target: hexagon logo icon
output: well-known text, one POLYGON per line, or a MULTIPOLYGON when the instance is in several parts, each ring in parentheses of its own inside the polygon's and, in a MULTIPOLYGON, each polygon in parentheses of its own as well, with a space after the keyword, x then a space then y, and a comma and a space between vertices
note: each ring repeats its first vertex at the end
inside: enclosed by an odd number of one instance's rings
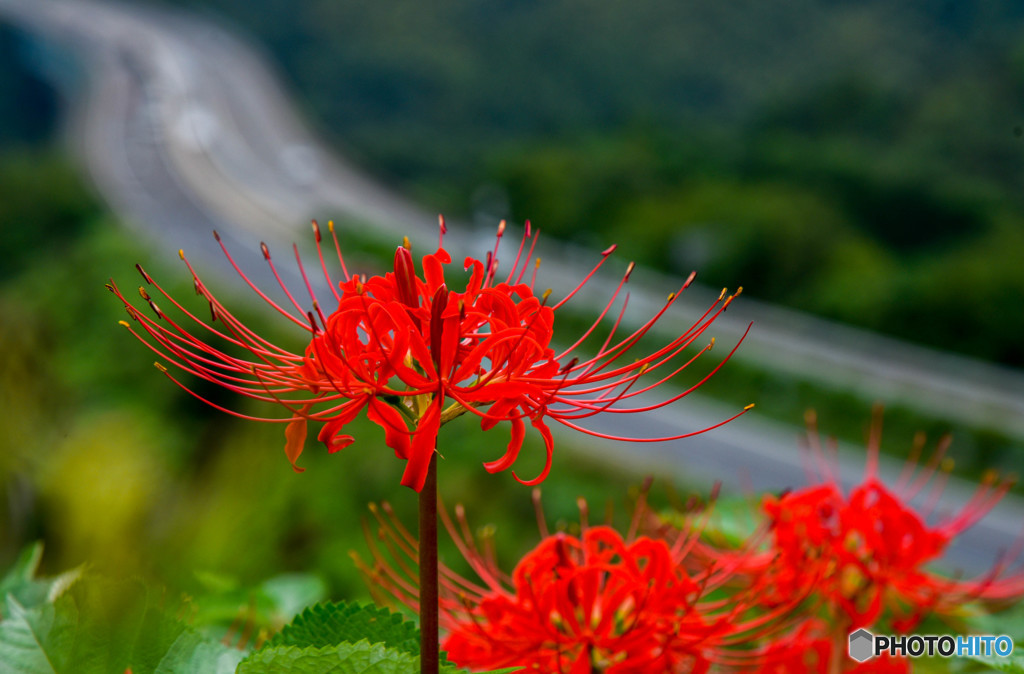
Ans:
POLYGON ((873 657, 873 635, 865 629, 861 628, 849 635, 848 655, 857 662, 863 662, 873 657))

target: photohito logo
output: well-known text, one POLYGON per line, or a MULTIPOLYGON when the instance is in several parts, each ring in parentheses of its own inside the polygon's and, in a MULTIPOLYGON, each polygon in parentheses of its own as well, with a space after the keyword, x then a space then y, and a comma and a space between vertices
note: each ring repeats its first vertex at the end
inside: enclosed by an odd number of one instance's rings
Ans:
POLYGON ((885 655, 913 657, 930 656, 952 657, 957 656, 990 656, 1007 657, 1012 654, 1014 647, 1012 639, 1005 635, 978 635, 962 636, 940 635, 875 635, 865 629, 861 628, 849 634, 848 653, 850 658, 861 663, 876 656, 885 655))

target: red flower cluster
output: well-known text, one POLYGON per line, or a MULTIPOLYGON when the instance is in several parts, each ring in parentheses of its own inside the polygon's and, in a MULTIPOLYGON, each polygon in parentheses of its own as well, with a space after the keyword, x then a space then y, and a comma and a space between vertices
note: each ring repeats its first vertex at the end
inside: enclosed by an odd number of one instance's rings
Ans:
POLYGON ((703 593, 700 584, 688 575, 665 541, 642 537, 628 543, 613 528, 598 526, 587 529, 580 538, 558 533, 545 539, 519 562, 514 572, 511 589, 495 591, 480 597, 477 604, 451 621, 444 647, 454 661, 468 667, 525 666, 529 671, 550 672, 704 672, 710 665, 709 652, 729 629, 728 620, 705 615, 696 601, 703 593))
MULTIPOLYGON (((765 496, 761 506, 766 524, 738 547, 713 534, 713 509, 690 504, 671 517, 654 517, 641 500, 625 536, 607 526, 588 526, 584 503, 579 534, 548 534, 540 514, 542 541, 522 558, 509 576, 495 562, 491 538, 475 541, 462 509, 457 507, 454 521, 442 512, 448 532, 480 581, 471 581, 442 567, 442 624, 449 634, 444 644, 454 663, 481 669, 520 666, 537 672, 605 672, 755 671, 765 674, 816 674, 912 671, 912 659, 881 656, 859 664, 847 656, 848 634, 859 627, 898 633, 909 631, 930 614, 960 616, 965 605, 979 601, 997 609, 1024 596, 1024 573, 999 565, 979 578, 943 577, 925 567, 940 557, 953 539, 983 517, 1010 487, 1008 482, 988 478, 960 511, 932 521, 946 478, 945 441, 922 468, 916 464, 925 442, 920 435, 896 487, 886 486, 878 476, 880 423, 876 421, 869 446, 865 480, 847 493, 840 488, 823 447, 813 444, 814 460, 821 470, 817 484, 779 496, 765 496)), ((418 591, 405 558, 414 559, 416 542, 385 507, 386 517, 376 510, 381 536, 368 535, 376 564, 359 563, 375 591, 386 591, 412 608, 418 606, 418 591)), ((818 442, 812 418, 811 437, 818 442)))
MULTIPOLYGON (((471 581, 442 567, 442 624, 448 634, 442 645, 451 660, 462 667, 489 669, 518 666, 532 672, 579 674, 665 674, 705 671, 721 665, 752 669, 782 656, 755 652, 750 645, 779 630, 783 618, 794 604, 753 613, 759 601, 756 592, 718 592, 734 579, 734 569, 728 564, 692 569, 688 557, 700 533, 659 526, 649 537, 636 534, 647 512, 642 499, 626 537, 607 525, 587 526, 586 505, 581 501, 581 531, 579 536, 542 530, 542 541, 521 559, 510 577, 500 570, 488 545, 482 551, 474 540, 462 509, 456 508, 457 524, 442 512, 448 531, 481 582, 471 581)), ((390 554, 415 558, 415 541, 385 505, 385 517, 374 507, 380 526, 380 536, 367 535, 376 561, 372 567, 356 559, 375 590, 385 590, 414 609, 418 607, 418 592, 404 559, 389 560, 374 539, 387 541, 390 554)))
POLYGON ((880 417, 876 417, 869 445, 866 474, 862 482, 845 495, 824 458, 812 415, 809 419, 814 452, 823 471, 820 484, 778 496, 765 497, 763 506, 773 537, 773 546, 750 569, 762 577, 766 595, 780 600, 795 592, 812 591, 829 610, 831 624, 848 628, 869 627, 884 616, 896 631, 908 631, 930 613, 949 614, 972 600, 1003 601, 1024 595, 1024 575, 1001 576, 1001 565, 978 579, 946 578, 925 568, 941 557, 951 540, 984 517, 1012 485, 989 475, 961 511, 929 525, 928 519, 939 499, 947 471, 940 470, 948 441, 944 441, 920 471, 915 463, 925 441, 920 435, 899 481, 892 489, 880 480, 877 469, 880 438, 880 417), (924 501, 921 513, 910 505, 919 498, 924 501))
MULTIPOLYGON (((525 484, 540 483, 549 471, 553 442, 547 419, 584 432, 611 438, 579 425, 594 414, 641 412, 671 404, 704 382, 652 405, 629 407, 626 402, 676 375, 698 356, 684 354, 735 297, 724 293, 693 326, 659 348, 629 361, 622 360, 667 312, 678 294, 671 294, 662 309, 627 337, 616 336, 626 303, 605 341, 590 355, 574 355, 615 304, 632 270, 631 264, 598 320, 572 345, 561 352, 552 347, 554 313, 575 295, 614 250, 612 246, 578 287, 557 303, 548 303, 549 292, 535 294, 536 265, 530 263, 537 237, 528 224, 508 274, 498 279, 498 251, 505 225, 500 224, 496 244, 484 262, 467 257, 463 266, 468 273, 463 292, 452 290, 446 277, 451 259, 443 246, 444 224, 441 220, 441 246, 421 259, 419 277, 408 244, 396 250, 393 272, 370 278, 348 273, 332 224, 331 228, 343 278, 335 284, 325 264, 320 227, 313 223, 320 265, 333 295, 333 310, 326 314, 295 252, 310 300, 304 307, 281 281, 266 244, 261 250, 289 302, 284 307, 272 300, 245 277, 221 243, 228 258, 256 294, 307 334, 307 345, 299 354, 272 344, 239 321, 215 298, 186 259, 197 293, 208 300, 213 318, 205 322, 176 302, 139 267, 142 277, 199 329, 195 335, 161 310, 144 286, 138 290, 156 318, 135 307, 111 281, 110 289, 120 298, 141 331, 123 322, 165 361, 193 375, 254 399, 278 403, 290 412, 286 419, 260 419, 288 423, 286 453, 293 466, 303 449, 307 421, 324 422, 318 436, 333 453, 354 442, 344 428, 362 412, 384 429, 386 442, 406 464, 402 484, 421 491, 441 424, 467 412, 479 416, 484 430, 508 421, 512 437, 503 456, 483 464, 492 473, 510 468, 516 460, 524 441, 526 420, 543 436, 547 454, 544 470, 525 484), (666 373, 653 384, 637 385, 641 376, 659 369, 666 373)), ((197 397, 201 397, 169 374, 174 381, 197 397)))

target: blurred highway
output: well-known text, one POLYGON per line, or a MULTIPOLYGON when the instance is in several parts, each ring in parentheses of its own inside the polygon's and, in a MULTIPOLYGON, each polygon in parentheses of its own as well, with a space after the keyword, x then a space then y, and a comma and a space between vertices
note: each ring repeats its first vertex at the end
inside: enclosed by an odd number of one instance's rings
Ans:
MULTIPOLYGON (((253 277, 265 278, 256 243, 262 239, 284 254, 292 241, 310 239, 307 215, 323 211, 369 235, 393 242, 407 234, 421 250, 436 243, 436 219, 331 154, 302 123, 268 63, 254 48, 217 26, 191 16, 151 8, 85 0, 0 0, 0 17, 77 54, 88 75, 87 93, 74 115, 73 137, 98 188, 123 219, 166 250, 168 259, 182 247, 207 269, 225 269, 209 232, 216 227, 253 277)), ((929 410, 954 421, 991 428, 1024 440, 1024 376, 1019 372, 933 351, 746 299, 733 305, 713 329, 721 345, 736 341, 751 320, 756 326, 736 356, 759 367, 826 384, 830 389, 855 391, 868 398, 929 410)), ((645 463, 692 478, 718 479, 735 488, 776 489, 802 484, 805 478, 796 442, 802 431, 749 415, 725 428, 679 443, 593 446, 610 459, 634 466, 645 463)), ((950 563, 973 570, 988 565, 1022 530, 1024 503, 1010 498, 951 553, 950 563)), ((615 415, 613 432, 625 435, 672 435, 694 429, 732 415, 708 402, 694 399, 645 420, 615 415)), ((572 288, 591 266, 597 254, 546 243, 540 253, 548 262, 541 266, 541 287, 572 288)), ((638 270, 632 279, 629 322, 653 313, 681 281, 638 270)), ((492 233, 455 223, 447 240, 456 257, 490 244, 492 233)), ((718 291, 694 287, 684 295, 681 312, 688 316, 701 313, 718 291)), ((613 270, 579 296, 577 306, 602 303, 617 280, 613 270)), ((953 510, 969 496, 967 485, 952 484, 943 506, 953 510)), ((843 473, 847 483, 860 475, 857 459, 843 473)))

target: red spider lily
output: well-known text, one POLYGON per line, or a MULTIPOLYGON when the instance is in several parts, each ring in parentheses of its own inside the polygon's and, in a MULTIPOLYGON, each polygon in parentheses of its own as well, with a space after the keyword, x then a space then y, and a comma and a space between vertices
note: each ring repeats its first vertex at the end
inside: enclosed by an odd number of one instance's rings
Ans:
POLYGON ((896 631, 908 631, 930 613, 950 614, 971 600, 1003 602, 1024 596, 1024 573, 1004 575, 1005 565, 1000 563, 981 577, 969 579, 943 577, 928 570, 925 566, 941 557, 951 540, 982 519, 1010 488, 1012 482, 987 475, 973 497, 960 511, 929 525, 928 520, 938 502, 950 467, 943 459, 949 440, 943 440, 923 469, 915 464, 926 441, 919 435, 898 482, 890 488, 877 476, 881 423, 878 415, 872 426, 865 479, 847 494, 842 491, 817 440, 813 414, 809 418, 813 453, 820 463, 820 484, 775 497, 767 496, 762 504, 773 534, 773 546, 753 568, 762 575, 767 598, 784 597, 803 588, 811 588, 845 630, 869 625, 886 616, 896 631), (920 512, 910 505, 916 499, 925 501, 920 512))
MULTIPOLYGON (((680 672, 705 672, 714 667, 754 668, 776 656, 759 653, 749 646, 777 631, 793 605, 753 613, 759 598, 750 591, 723 595, 720 591, 732 578, 734 569, 729 565, 707 566, 695 572, 684 562, 700 534, 659 526, 654 536, 636 535, 646 509, 642 499, 625 537, 609 525, 588 526, 586 504, 581 500, 581 534, 548 533, 540 515, 542 541, 521 559, 510 577, 497 566, 489 537, 478 547, 461 507, 457 507, 455 522, 442 509, 442 517, 452 539, 480 581, 471 581, 442 566, 441 622, 448 635, 442 644, 452 662, 470 668, 524 667, 526 671, 575 674, 670 674, 680 672)), ((376 594, 386 591, 415 610, 418 605, 418 592, 409 563, 416 555, 416 541, 385 504, 384 510, 372 509, 381 527, 377 539, 385 542, 387 555, 367 531, 375 559, 372 567, 354 556, 376 594)))
MULTIPOLYGON (((549 472, 553 442, 547 419, 593 435, 614 438, 579 425, 595 414, 645 412, 673 403, 702 384, 720 365, 690 388, 653 404, 629 404, 636 398, 673 377, 712 345, 705 346, 694 355, 684 354, 736 296, 723 294, 693 325, 676 338, 633 360, 624 359, 671 307, 679 293, 673 293, 658 312, 625 338, 616 335, 629 297, 624 298, 618 319, 596 353, 581 355, 582 345, 619 299, 632 270, 631 265, 595 322, 570 348, 559 351, 551 345, 555 313, 581 289, 614 250, 612 246, 580 284, 557 303, 548 303, 549 293, 535 294, 536 264, 529 263, 537 240, 528 223, 508 275, 498 278, 498 251, 505 225, 500 223, 495 247, 483 261, 465 258, 465 290, 458 292, 448 287, 450 256, 443 247, 444 223, 441 219, 441 246, 421 260, 419 277, 408 244, 396 250, 393 272, 370 278, 348 273, 332 224, 330 228, 341 269, 341 282, 335 283, 325 262, 320 228, 313 222, 320 266, 333 295, 333 310, 326 314, 294 249, 309 301, 305 307, 282 282, 266 245, 261 244, 263 255, 288 301, 278 305, 246 278, 221 242, 229 261, 262 299, 306 334, 307 344, 298 354, 271 343, 238 321, 213 295, 181 253, 193 277, 196 292, 209 302, 212 318, 206 322, 173 299, 140 267, 141 276, 187 319, 179 322, 160 309, 144 286, 138 290, 155 314, 155 319, 132 304, 112 282, 110 286, 141 330, 122 322, 165 361, 193 375, 249 397, 282 405, 289 413, 287 418, 258 420, 286 422, 286 454, 294 468, 305 442, 307 421, 323 422, 318 438, 334 453, 354 442, 344 428, 365 409, 368 418, 385 429, 385 441, 406 464, 401 484, 422 490, 440 425, 466 412, 479 416, 484 430, 504 421, 511 425, 511 439, 503 456, 483 464, 490 473, 509 469, 517 459, 525 436, 525 420, 538 430, 546 446, 544 470, 524 484, 540 483, 549 472), (655 383, 638 383, 642 375, 659 370, 663 373, 655 383)), ((185 390, 203 399, 158 362, 157 366, 185 390)), ((705 429, 659 440, 687 437, 722 424, 705 429)), ((249 417, 209 403, 234 415, 249 417)))

